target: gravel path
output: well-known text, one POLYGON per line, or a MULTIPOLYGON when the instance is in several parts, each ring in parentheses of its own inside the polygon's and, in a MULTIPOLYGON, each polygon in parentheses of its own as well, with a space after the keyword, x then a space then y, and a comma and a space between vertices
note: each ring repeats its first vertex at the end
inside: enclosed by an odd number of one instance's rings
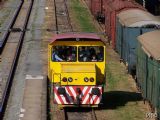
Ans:
POLYGON ((33 5, 33 10, 31 15, 30 20, 28 27, 31 30, 29 31, 28 31, 25 38, 22 52, 20 58, 14 81, 10 96, 9 101, 4 119, 7 120, 18 120, 21 111, 23 99, 25 83, 26 83, 26 75, 30 75, 35 76, 39 75, 43 76, 43 68, 41 48, 41 34, 42 34, 40 30, 37 29, 41 29, 41 25, 42 25, 44 21, 43 21, 45 13, 44 12, 45 0, 35 0, 34 7, 33 5))

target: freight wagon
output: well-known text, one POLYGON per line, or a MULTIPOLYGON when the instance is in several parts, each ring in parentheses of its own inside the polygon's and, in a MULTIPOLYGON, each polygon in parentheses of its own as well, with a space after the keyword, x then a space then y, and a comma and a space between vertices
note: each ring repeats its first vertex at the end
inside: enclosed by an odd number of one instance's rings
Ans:
POLYGON ((144 11, 144 8, 136 3, 137 2, 132 1, 124 0, 126 1, 122 0, 112 0, 114 1, 107 2, 104 4, 105 14, 105 29, 106 33, 108 36, 109 40, 113 41, 112 42, 112 46, 114 50, 115 48, 116 43, 115 38, 116 40, 115 36, 116 38, 116 15, 123 11, 130 9, 135 9, 135 8, 139 9, 143 9, 144 11))
POLYGON ((160 31, 153 31, 144 34, 138 37, 138 41, 137 54, 137 83, 142 92, 143 97, 147 100, 155 107, 158 112, 159 119, 160 117, 160 48, 159 50, 160 44, 160 31))
POLYGON ((109 1, 101 0, 88 0, 90 1, 90 5, 88 6, 90 6, 90 10, 93 15, 98 21, 98 22, 103 23, 104 23, 105 19, 104 12, 104 3, 109 1))
POLYGON ((158 29, 160 23, 159 19, 146 11, 139 9, 130 9, 123 11, 118 14, 117 13, 116 28, 116 43, 115 48, 116 50, 119 54, 122 60, 127 64, 129 73, 135 75, 136 67, 136 55, 135 50, 137 46, 137 39, 136 37, 146 32, 152 31, 158 29))

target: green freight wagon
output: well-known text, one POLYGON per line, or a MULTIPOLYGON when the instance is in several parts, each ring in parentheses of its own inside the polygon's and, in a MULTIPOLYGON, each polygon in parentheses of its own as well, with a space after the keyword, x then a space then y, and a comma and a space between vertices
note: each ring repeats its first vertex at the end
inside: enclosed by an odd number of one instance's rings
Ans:
POLYGON ((138 41, 137 54, 137 82, 139 86, 141 89, 143 97, 149 101, 158 111, 159 113, 160 105, 160 38, 160 30, 156 30, 156 31, 149 32, 142 35, 138 37, 138 41))
POLYGON ((118 53, 119 53, 121 58, 128 66, 128 71, 133 75, 135 75, 136 71, 136 55, 137 40, 137 36, 142 35, 142 34, 147 32, 156 30, 159 28, 160 24, 160 20, 155 16, 154 16, 146 11, 139 9, 130 9, 123 11, 118 14, 117 13, 116 34, 116 49, 118 53))

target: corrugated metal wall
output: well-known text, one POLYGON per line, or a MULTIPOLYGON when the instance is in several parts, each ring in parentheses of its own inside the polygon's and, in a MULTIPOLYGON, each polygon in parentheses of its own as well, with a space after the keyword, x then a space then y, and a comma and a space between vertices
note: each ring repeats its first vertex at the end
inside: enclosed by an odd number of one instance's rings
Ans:
POLYGON ((136 70, 137 80, 138 84, 137 82, 139 88, 140 88, 142 92, 142 96, 144 97, 145 100, 147 97, 147 92, 146 88, 147 89, 146 85, 147 77, 147 56, 142 49, 140 43, 138 42, 136 51, 136 55, 139 57, 137 57, 136 68, 137 66, 136 70))
POLYGON ((159 116, 160 114, 160 62, 159 62, 152 58, 148 57, 146 53, 144 52, 140 43, 138 41, 136 52, 138 57, 137 58, 137 79, 138 85, 141 89, 143 97, 149 101, 150 101, 152 105, 156 108, 157 108, 158 114, 159 116))
POLYGON ((156 28, 151 28, 135 27, 129 27, 123 26, 119 21, 117 17, 116 27, 117 25, 116 29, 116 33, 117 31, 116 36, 117 36, 116 39, 116 49, 120 55, 120 56, 124 61, 125 62, 128 64, 128 69, 129 73, 134 74, 135 74, 136 68, 136 52, 135 50, 137 46, 137 37, 142 34, 150 31, 156 30, 156 28))

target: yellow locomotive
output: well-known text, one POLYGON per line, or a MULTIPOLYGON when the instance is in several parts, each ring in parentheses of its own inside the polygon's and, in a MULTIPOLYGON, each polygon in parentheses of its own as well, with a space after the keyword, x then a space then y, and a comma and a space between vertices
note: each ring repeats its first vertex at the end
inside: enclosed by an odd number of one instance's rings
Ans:
POLYGON ((105 71, 106 57, 105 59, 106 50, 105 45, 101 38, 94 34, 88 33, 72 34, 74 33, 68 33, 66 34, 58 34, 54 36, 50 43, 48 47, 48 77, 50 82, 51 90, 50 94, 51 98, 51 102, 52 101, 60 107, 76 106, 97 107, 101 103, 103 92, 103 87, 105 83, 105 71))

